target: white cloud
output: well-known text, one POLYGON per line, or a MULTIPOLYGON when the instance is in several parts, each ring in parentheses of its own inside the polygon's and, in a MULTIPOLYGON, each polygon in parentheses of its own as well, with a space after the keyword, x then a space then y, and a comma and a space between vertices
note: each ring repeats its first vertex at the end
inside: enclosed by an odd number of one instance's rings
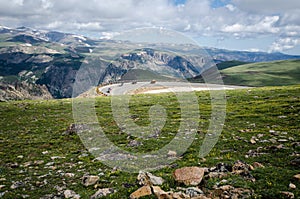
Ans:
POLYGON ((286 38, 281 38, 274 42, 273 43, 270 47, 269 50, 271 52, 280 52, 286 50, 291 49, 300 44, 300 38, 292 38, 288 37, 286 38))
POLYGON ((263 50, 256 48, 251 48, 247 50, 250 52, 261 52, 263 50))
POLYGON ((236 10, 236 7, 235 6, 231 4, 227 4, 225 7, 230 11, 232 12, 236 10))
POLYGON ((275 23, 279 20, 279 16, 273 16, 271 17, 267 16, 260 21, 255 24, 241 24, 237 23, 232 25, 225 26, 221 29, 223 32, 234 33, 275 33, 279 32, 279 28, 274 26, 275 23))
MULTIPOLYGON (((27 26, 39 29, 47 29, 72 32, 85 32, 91 35, 103 35, 136 28, 151 27, 163 27, 187 33, 196 37, 207 36, 221 38, 250 38, 255 39, 262 35, 282 39, 290 37, 293 38, 300 37, 300 0, 232 0, 226 6, 215 8, 211 7, 211 0, 187 0, 185 4, 176 5, 172 0, 115 0, 111 1, 103 0, 91 0, 87 1, 77 0, 65 0, 61 1, 55 0, 0 0, 0 25, 11 26, 27 26)), ((285 48, 275 47, 279 49, 287 49, 285 48)))

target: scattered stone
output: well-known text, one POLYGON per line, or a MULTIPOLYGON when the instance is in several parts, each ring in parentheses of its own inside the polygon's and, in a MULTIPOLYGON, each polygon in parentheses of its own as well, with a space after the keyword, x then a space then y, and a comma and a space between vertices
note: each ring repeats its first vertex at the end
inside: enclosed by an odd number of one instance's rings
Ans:
POLYGON ((97 199, 102 197, 107 196, 111 194, 115 193, 115 190, 111 188, 102 188, 104 189, 99 189, 95 194, 91 196, 91 199, 97 199))
POLYGON ((61 195, 57 196, 59 195, 51 194, 47 194, 39 198, 42 199, 60 199, 64 197, 61 195))
POLYGON ((99 179, 99 177, 97 176, 83 176, 82 180, 82 184, 85 186, 88 186, 96 184, 99 179))
POLYGON ((44 160, 37 160, 32 163, 35 165, 39 165, 44 164, 44 160))
POLYGON ((136 140, 132 140, 128 143, 128 147, 138 147, 138 146, 142 145, 142 143, 136 140))
POLYGON ((261 138, 265 135, 263 134, 258 134, 257 137, 258 138, 260 139, 261 138))
POLYGON ((148 172, 143 172, 141 171, 138 176, 137 179, 139 182, 139 184, 144 186, 151 185, 149 186, 156 185, 162 185, 164 181, 161 177, 154 176, 154 175, 148 172))
POLYGON ((198 196, 191 199, 212 199, 210 198, 209 198, 204 195, 202 195, 198 196))
POLYGON ((237 161, 236 161, 232 167, 232 171, 235 173, 238 173, 239 171, 243 171, 247 170, 247 172, 250 168, 251 167, 247 164, 239 160, 237 161))
POLYGON ((174 193, 172 192, 168 192, 164 194, 163 194, 158 198, 161 199, 166 199, 164 198, 173 199, 184 199, 189 197, 185 194, 181 192, 174 193))
POLYGON ((59 192, 62 192, 66 187, 65 186, 61 187, 57 185, 53 187, 59 192))
POLYGON ((229 191, 234 189, 234 187, 230 185, 224 185, 218 188, 221 189, 223 191, 229 191))
POLYGON ((265 166, 258 162, 254 162, 252 166, 255 168, 264 168, 265 166))
POLYGON ((134 192, 130 195, 130 199, 137 199, 141 197, 146 196, 152 195, 151 187, 149 186, 144 186, 140 188, 134 192))
POLYGON ((224 172, 210 172, 208 175, 209 178, 223 178, 227 176, 228 174, 224 172))
POLYGON ((11 169, 15 168, 18 168, 19 166, 19 164, 17 163, 8 163, 5 165, 9 168, 13 168, 11 169))
POLYGON ((268 140, 274 144, 277 143, 277 140, 273 138, 272 138, 268 140))
POLYGON ((70 178, 72 178, 76 175, 73 173, 65 173, 65 175, 64 173, 65 177, 70 178))
POLYGON ((167 157, 172 158, 176 158, 177 154, 177 152, 175 151, 170 151, 172 150, 168 151, 167 156, 167 157))
POLYGON ((47 162, 45 166, 51 166, 55 164, 54 162, 48 162, 48 164, 47 162))
POLYGON ((278 142, 288 142, 288 140, 286 139, 279 139, 278 142))
POLYGON ((52 155, 51 160, 60 159, 64 159, 66 157, 57 156, 53 156, 52 155))
POLYGON ((251 170, 255 169, 250 165, 243 162, 239 160, 235 162, 232 168, 232 173, 235 174, 241 175, 241 176, 254 182, 255 180, 255 178, 251 175, 250 170, 251 170))
POLYGON ((78 199, 80 198, 80 195, 76 194, 77 193, 71 190, 65 190, 64 192, 64 196, 65 198, 78 199))
POLYGON ((300 142, 293 142, 291 145, 293 148, 300 147, 300 142))
POLYGON ((195 167, 182 167, 184 168, 176 169, 173 174, 173 175, 176 181, 179 182, 183 183, 188 186, 189 185, 197 185, 201 182, 204 175, 204 170, 203 168, 195 167))
POLYGON ((0 185, 0 190, 6 186, 4 185, 0 185))
POLYGON ((231 172, 232 170, 232 166, 228 164, 223 163, 219 163, 215 166, 217 167, 214 167, 210 168, 210 171, 215 172, 231 172))
POLYGON ((153 193, 153 195, 154 193, 157 198, 161 198, 162 195, 166 195, 167 193, 158 186, 154 186, 152 187, 153 193))
POLYGON ((0 198, 4 196, 6 194, 6 190, 5 192, 0 192, 0 198))
POLYGON ((15 182, 12 184, 10 188, 12 189, 16 189, 24 186, 26 184, 22 183, 24 182, 19 181, 15 182))
POLYGON ((70 135, 78 133, 77 132, 77 125, 75 124, 71 124, 66 130, 63 134, 64 135, 70 135))
POLYGON ((17 158, 22 159, 25 157, 23 155, 19 155, 18 157, 17 155, 17 158))
POLYGON ((48 151, 43 151, 42 154, 45 155, 49 153, 48 151))
POLYGON ((279 193, 283 193, 281 194, 285 195, 286 198, 293 199, 295 198, 294 194, 292 192, 283 191, 279 193))
POLYGON ((296 189, 296 185, 292 183, 290 183, 289 186, 290 189, 296 189))
POLYGON ((190 187, 186 189, 185 194, 192 198, 195 197, 197 197, 204 194, 204 192, 200 189, 196 187, 190 187))
POLYGON ((294 178, 300 181, 300 174, 296 174, 298 175, 294 175, 294 178))
POLYGON ((281 115, 283 116, 278 116, 278 118, 282 119, 283 118, 287 118, 287 116, 281 115))
POLYGON ((255 139, 251 138, 253 139, 250 139, 250 143, 252 144, 256 144, 256 143, 255 139))
POLYGON ((31 161, 27 162, 26 161, 23 165, 23 167, 27 167, 32 166, 33 162, 31 161))
POLYGON ((214 190, 208 191, 207 196, 213 198, 223 198, 221 199, 229 198, 233 199, 244 198, 251 198, 252 195, 253 197, 253 190, 241 188, 236 188, 230 185, 225 185, 218 188, 217 186, 214 190))

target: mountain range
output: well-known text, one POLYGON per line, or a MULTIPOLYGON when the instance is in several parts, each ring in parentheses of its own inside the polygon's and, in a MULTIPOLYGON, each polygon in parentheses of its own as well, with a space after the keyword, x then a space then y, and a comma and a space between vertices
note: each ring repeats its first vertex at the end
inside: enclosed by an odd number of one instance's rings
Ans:
MULTIPOLYGON (((33 99, 68 98, 74 96, 73 89, 74 83, 78 78, 78 71, 82 72, 82 68, 89 67, 85 75, 96 85, 106 82, 135 78, 131 75, 126 75, 130 71, 146 71, 158 74, 164 78, 176 80, 182 76, 185 78, 192 78, 198 76, 204 71, 212 66, 214 63, 219 64, 234 60, 240 62, 264 62, 280 60, 300 59, 300 56, 295 56, 278 53, 235 51, 205 47, 201 48, 193 45, 160 43, 154 44, 134 43, 127 41, 123 41, 100 39, 93 39, 80 35, 51 31, 34 30, 26 27, 11 28, 0 26, 0 101, 12 100, 33 99)), ((83 92, 90 88, 83 88, 83 92)), ((81 94, 75 92, 75 96, 81 94)))

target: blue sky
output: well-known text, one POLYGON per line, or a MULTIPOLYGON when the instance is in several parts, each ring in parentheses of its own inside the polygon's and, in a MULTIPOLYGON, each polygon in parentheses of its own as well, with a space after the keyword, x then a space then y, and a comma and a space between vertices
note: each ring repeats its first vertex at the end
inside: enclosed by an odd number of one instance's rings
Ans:
POLYGON ((91 0, 87 1, 77 0, 65 0, 61 1, 53 0, 0 0, 0 24, 11 27, 24 26, 39 29, 78 33, 91 36, 105 38, 110 38, 120 32, 137 28, 152 27, 166 28, 180 32, 198 41, 200 45, 221 48, 240 50, 275 52, 281 52, 300 55, 300 0, 150 0, 116 0, 112 1, 102 0, 91 0))

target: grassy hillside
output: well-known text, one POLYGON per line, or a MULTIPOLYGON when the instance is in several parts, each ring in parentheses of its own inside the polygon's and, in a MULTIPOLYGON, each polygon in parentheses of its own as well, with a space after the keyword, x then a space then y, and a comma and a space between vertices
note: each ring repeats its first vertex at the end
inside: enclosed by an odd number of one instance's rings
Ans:
MULTIPOLYGON (((237 188, 241 187, 253 190, 254 194, 253 198, 284 198, 282 191, 292 192, 296 198, 300 198, 300 182, 292 177, 299 173, 300 135, 299 123, 300 119, 300 86, 257 88, 250 90, 227 91, 227 117, 223 132, 217 144, 208 156, 203 159, 198 158, 199 150, 208 125, 210 114, 210 100, 208 92, 197 92, 201 115, 197 137, 189 149, 169 167, 153 172, 154 175, 160 176, 167 181, 160 187, 166 191, 181 186, 172 178, 172 172, 177 168, 189 166, 212 167, 220 163, 232 164, 238 160, 251 164, 258 162, 264 165, 264 168, 258 168, 250 172, 255 181, 247 180, 243 176, 229 174, 220 178, 207 178, 198 186, 205 191, 214 190, 214 186, 228 184, 237 188), (295 184, 298 189, 289 189, 289 183, 295 184)), ((58 195, 59 189, 65 190, 70 189, 74 191, 83 198, 88 198, 100 188, 113 188, 117 192, 105 198, 126 198, 139 187, 136 181, 137 174, 131 174, 107 167, 99 161, 95 161, 93 156, 88 153, 77 134, 65 130, 73 123, 71 99, 62 100, 36 101, 20 101, 0 103, 0 194, 5 198, 39 198, 43 196, 58 195), (96 186, 85 187, 81 183, 82 177, 86 174, 98 175, 100 179, 96 186), (18 188, 10 187, 14 184, 19 186, 18 188)), ((147 140, 138 139, 121 132, 114 121, 111 111, 110 98, 98 97, 95 105, 100 124, 111 141, 123 148, 130 151, 145 151, 154 150, 163 146, 173 138, 177 131, 180 119, 180 110, 175 94, 161 94, 159 95, 138 95, 131 98, 131 113, 137 124, 142 125, 149 124, 148 109, 153 105, 158 103, 165 107, 169 117, 158 138, 151 138, 147 140), (133 138, 144 144, 137 147, 131 147, 127 145, 133 138)))
POLYGON ((293 85, 300 84, 300 60, 291 60, 287 61, 281 61, 260 63, 256 63, 237 66, 226 69, 221 71, 223 76, 223 80, 225 84, 239 85, 254 86, 272 86, 293 85))
POLYGON ((236 60, 231 60, 233 61, 226 61, 216 64, 216 65, 218 69, 218 70, 222 70, 233 67, 241 65, 248 64, 248 62, 244 62, 236 60))
POLYGON ((164 81, 175 81, 175 78, 174 78, 163 76, 159 74, 148 70, 136 69, 131 69, 124 75, 122 77, 120 81, 136 80, 141 81, 149 81, 155 79, 155 80, 164 81))

